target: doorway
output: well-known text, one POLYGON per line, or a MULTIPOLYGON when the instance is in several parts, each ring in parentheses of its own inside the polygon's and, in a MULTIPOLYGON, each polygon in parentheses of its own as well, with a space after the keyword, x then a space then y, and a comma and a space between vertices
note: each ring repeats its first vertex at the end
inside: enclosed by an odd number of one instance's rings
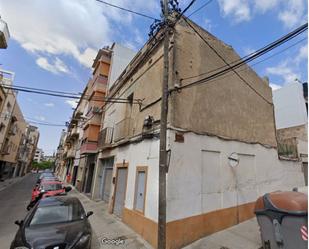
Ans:
POLYGON ((127 181, 127 174, 128 170, 127 167, 118 167, 117 169, 116 178, 115 193, 114 206, 113 213, 118 216, 121 217, 122 217, 123 207, 124 209, 126 191, 127 181))

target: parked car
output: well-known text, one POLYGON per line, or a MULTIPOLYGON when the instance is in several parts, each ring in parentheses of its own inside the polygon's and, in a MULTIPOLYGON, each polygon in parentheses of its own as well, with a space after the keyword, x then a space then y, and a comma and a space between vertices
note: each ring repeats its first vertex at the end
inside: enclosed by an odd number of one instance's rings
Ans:
POLYGON ((56 181, 58 180, 58 176, 57 178, 53 173, 45 173, 41 174, 36 183, 37 185, 41 183, 43 180, 47 180, 52 181, 52 180, 56 181))
POLYGON ((46 197, 55 196, 64 195, 72 189, 70 186, 64 187, 63 188, 61 182, 54 182, 50 184, 44 184, 46 182, 43 182, 43 184, 39 186, 34 188, 32 193, 32 197, 31 200, 26 209, 29 210, 34 207, 37 202, 41 199, 45 198, 46 197), (59 189, 56 188, 61 188, 59 189))
POLYGON ((67 188, 63 187, 62 182, 58 181, 51 180, 51 182, 48 178, 48 180, 43 180, 45 179, 44 177, 40 184, 35 186, 35 187, 32 191, 32 195, 31 200, 34 200, 39 194, 43 189, 44 193, 44 197, 48 196, 52 196, 66 193, 66 189, 67 188))
POLYGON ((55 196, 40 200, 35 206, 27 215, 24 220, 14 222, 19 226, 19 228, 11 245, 10 249, 21 248, 37 248, 82 249, 90 249, 91 247, 92 229, 88 219, 94 212, 89 212, 86 214, 82 205, 78 199, 74 197, 62 196, 55 196))

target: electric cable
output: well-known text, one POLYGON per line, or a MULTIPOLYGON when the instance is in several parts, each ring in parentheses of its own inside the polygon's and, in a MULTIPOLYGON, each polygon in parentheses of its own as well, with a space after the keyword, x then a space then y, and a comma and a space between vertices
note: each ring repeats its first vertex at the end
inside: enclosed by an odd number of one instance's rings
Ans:
POLYGON ((160 20, 158 19, 153 17, 139 12, 131 10, 132 9, 129 9, 116 5, 100 0, 94 0, 101 3, 102 3, 111 7, 112 7, 125 11, 141 16, 149 19, 156 20, 160 20))
POLYGON ((202 5, 197 9, 191 13, 191 14, 187 16, 189 18, 190 17, 205 7, 213 1, 214 0, 210 0, 208 1, 202 5))
MULTIPOLYGON (((179 87, 174 87, 176 88, 169 90, 172 91, 178 90, 190 87, 194 85, 200 84, 220 76, 233 70, 239 67, 247 62, 249 62, 257 58, 273 49, 278 46, 278 42, 274 43, 276 42, 270 44, 267 48, 260 50, 259 51, 255 53, 251 53, 252 55, 243 61, 239 61, 241 62, 231 65, 227 68, 224 66, 226 69, 224 69, 211 75, 206 77, 179 87)), ((279 39, 281 44, 295 37, 303 32, 308 28, 308 24, 307 23, 290 33, 289 32, 289 36, 284 36, 284 39, 279 39)), ((217 69, 213 70, 210 71, 217 71, 217 69)), ((205 74, 209 73, 208 71, 207 73, 203 73, 205 74)), ((193 77, 197 77, 199 76, 195 76, 193 77)))

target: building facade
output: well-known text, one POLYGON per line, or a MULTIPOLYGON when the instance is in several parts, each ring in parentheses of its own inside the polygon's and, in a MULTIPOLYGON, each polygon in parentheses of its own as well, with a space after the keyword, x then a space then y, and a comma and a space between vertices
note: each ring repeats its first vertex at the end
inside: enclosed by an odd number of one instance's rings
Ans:
MULTIPOLYGON (((250 67, 246 65, 222 76, 209 80, 204 84, 203 74, 227 66, 227 64, 241 59, 232 48, 189 20, 185 21, 181 19, 170 33, 169 52, 169 85, 167 151, 169 164, 167 174, 167 248, 180 248, 200 238, 242 222, 254 216, 253 210, 256 199, 264 193, 279 190, 290 190, 294 187, 304 185, 300 162, 288 160, 278 157, 278 149, 272 92, 267 82, 259 77, 250 67), (188 85, 197 81, 201 83, 191 87, 188 85), (200 33, 204 40, 199 37, 192 27, 200 33)), ((94 96, 90 80, 82 96, 89 96, 89 101, 77 108, 72 119, 79 113, 84 117, 84 124, 71 122, 68 130, 72 138, 74 127, 82 127, 83 135, 79 134, 82 141, 78 152, 75 148, 75 159, 79 160, 77 178, 79 182, 79 190, 88 194, 94 199, 106 201, 109 205, 109 211, 118 216, 153 246, 157 247, 159 152, 160 119, 163 72, 163 54, 162 31, 159 30, 135 56, 122 57, 131 60, 128 64, 119 62, 120 69, 115 64, 121 56, 111 49, 100 50, 94 62, 94 76, 102 65, 104 79, 103 90, 98 98, 117 101, 105 101, 97 117, 92 113, 91 98, 94 96), (112 73, 113 67, 118 73, 117 77, 112 73)))
MULTIPOLYGON (((210 45, 205 44, 184 20, 177 23, 170 40, 169 57, 170 61, 169 88, 167 148, 169 160, 167 178, 167 248, 179 248, 202 237, 234 225, 254 216, 253 209, 255 201, 260 195, 270 191, 290 189, 304 184, 299 163, 278 158, 274 112, 271 87, 246 65, 237 70, 237 74, 230 73, 207 83, 192 87, 179 89, 193 81, 191 77, 226 66, 225 61, 231 62, 241 59, 233 49, 189 20, 191 26, 198 30, 210 45), (236 167, 231 162, 232 158, 239 163, 236 167)), ((96 176, 92 190, 92 198, 105 200, 109 203, 110 211, 119 217, 155 247, 157 242, 159 141, 163 66, 163 45, 158 32, 156 39, 147 42, 108 91, 108 97, 130 100, 128 104, 107 103, 104 109, 104 116, 101 127, 100 150, 96 166, 96 176)))

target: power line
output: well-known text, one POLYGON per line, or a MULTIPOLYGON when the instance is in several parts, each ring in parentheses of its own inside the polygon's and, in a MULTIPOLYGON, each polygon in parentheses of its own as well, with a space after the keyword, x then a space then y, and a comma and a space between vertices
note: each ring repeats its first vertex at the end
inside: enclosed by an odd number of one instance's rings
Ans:
MULTIPOLYGON (((1 85, 3 88, 18 91, 24 92, 37 94, 50 96, 57 97, 73 99, 80 100, 81 98, 82 97, 76 96, 68 95, 53 93, 46 92, 35 90, 30 90, 18 87, 1 85)), ((133 100, 133 103, 127 99, 113 98, 103 98, 97 97, 95 98, 90 98, 86 100, 91 101, 95 101, 107 103, 118 103, 125 104, 129 103, 136 104, 141 104, 141 100, 136 100, 138 99, 133 100)))
POLYGON ((129 9, 119 6, 100 0, 94 0, 101 3, 102 3, 111 7, 118 8, 116 9, 121 9, 121 10, 129 12, 143 17, 154 20, 160 20, 158 19, 153 17, 139 12, 134 11, 130 9, 129 9))
POLYGON ((233 71, 243 82, 259 96, 266 102, 269 104, 272 104, 272 101, 270 101, 266 98, 260 93, 245 79, 234 69, 236 68, 231 67, 231 66, 218 52, 198 31, 194 26, 185 19, 184 19, 185 21, 194 31, 208 46, 225 64, 229 67, 229 69, 233 71))
MULTIPOLYGON (((204 78, 198 80, 190 83, 183 86, 178 87, 171 90, 172 91, 178 90, 190 87, 199 84, 201 84, 207 81, 214 79, 223 75, 245 64, 246 63, 251 61, 270 51, 276 47, 289 40, 304 32, 308 27, 308 24, 306 23, 292 32, 267 46, 263 49, 258 50, 257 52, 251 53, 252 55, 248 57, 244 60, 237 63, 233 65, 229 65, 229 67, 220 71, 213 74, 204 78)), ((216 70, 210 70, 212 71, 216 71, 219 69, 214 69, 216 70)), ((208 74, 210 71, 206 73, 203 74, 208 74)), ((195 76, 193 77, 197 77, 199 76, 195 76)))
MULTIPOLYGON (((26 90, 28 91, 26 92, 31 92, 31 91, 55 94, 63 96, 68 96, 69 98, 73 96, 74 98, 79 99, 90 99, 91 95, 82 95, 78 93, 70 92, 57 91, 48 89, 37 88, 21 86, 17 85, 0 84, 2 86, 8 88, 18 88, 19 91, 26 90)), ((104 97, 103 101, 104 100, 120 100, 127 101, 127 99, 125 98, 116 98, 104 97)), ((94 99, 102 100, 102 98, 98 97, 96 98, 91 98, 91 100, 96 100, 94 99)), ((140 99, 133 99, 136 101, 140 101, 140 99)))
MULTIPOLYGON (((264 62, 284 52, 292 47, 296 46, 297 45, 306 40, 308 39, 306 38, 304 38, 302 39, 288 47, 279 51, 278 52, 273 54, 274 55, 269 56, 264 59, 250 65, 251 67, 255 67, 254 66, 264 62)), ((219 77, 217 77, 213 79, 211 79, 204 83, 212 83, 216 81, 231 77, 233 75, 226 74, 226 75, 219 77)), ((244 69, 240 69, 239 72, 247 70, 247 68, 242 68, 244 69)), ((243 64, 242 66, 244 66, 243 64)))
MULTIPOLYGON (((230 63, 233 67, 235 66, 236 68, 248 62, 249 62, 257 57, 259 57, 275 48, 279 46, 283 43, 288 41, 292 39, 298 35, 302 33, 308 28, 308 24, 307 24, 302 25, 302 26, 287 34, 265 46, 241 58, 230 63)), ((185 80, 199 77, 210 73, 215 72, 221 69, 225 69, 229 66, 225 65, 224 66, 205 72, 197 75, 191 76, 184 78, 181 79, 182 81, 185 80)))
POLYGON ((188 19, 190 17, 205 7, 213 1, 214 0, 210 0, 208 1, 201 6, 190 14, 189 16, 188 14, 188 19))

